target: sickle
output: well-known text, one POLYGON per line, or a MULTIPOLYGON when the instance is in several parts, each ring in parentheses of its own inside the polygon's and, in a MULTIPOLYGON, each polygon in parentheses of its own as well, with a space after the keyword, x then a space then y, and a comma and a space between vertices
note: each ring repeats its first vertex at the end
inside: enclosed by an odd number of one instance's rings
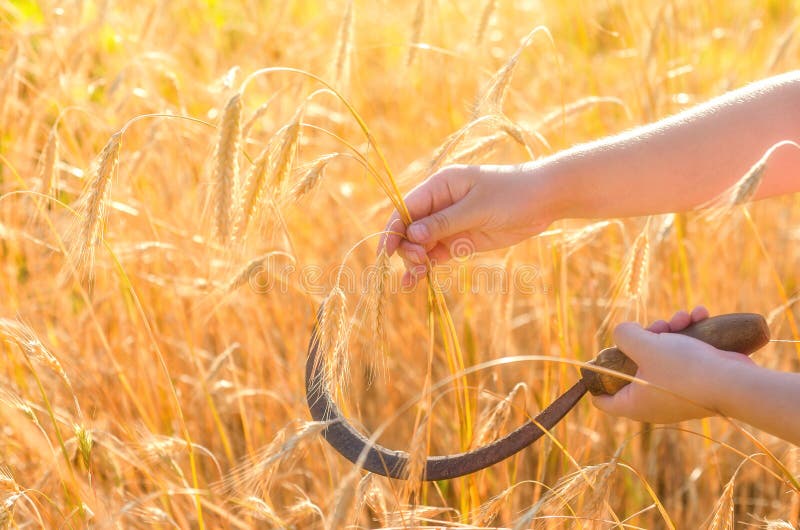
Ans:
MULTIPOLYGON (((468 452, 439 456, 431 456, 426 459, 422 479, 429 481, 456 478, 485 468, 512 456, 538 439, 559 422, 589 390, 593 395, 612 395, 630 382, 605 372, 595 371, 588 366, 581 368, 582 378, 537 416, 506 436, 487 445, 468 452)), ((325 360, 318 348, 318 318, 314 326, 308 349, 306 368, 306 394, 308 406, 314 420, 328 423, 321 435, 345 458, 371 472, 397 479, 406 479, 409 456, 407 452, 392 450, 372 442, 347 421, 334 401, 325 383, 325 360)), ((766 321, 761 315, 749 313, 733 313, 709 318, 691 325, 679 333, 704 341, 721 350, 738 352, 748 355, 769 342, 769 331, 766 321)), ((609 370, 633 376, 639 367, 615 346, 604 350, 590 363, 609 370)))

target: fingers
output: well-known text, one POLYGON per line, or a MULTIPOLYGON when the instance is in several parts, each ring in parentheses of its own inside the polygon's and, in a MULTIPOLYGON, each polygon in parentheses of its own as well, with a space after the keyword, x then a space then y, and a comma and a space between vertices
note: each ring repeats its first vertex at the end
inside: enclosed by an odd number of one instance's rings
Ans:
POLYGON ((405 240, 400 242, 398 249, 398 252, 403 259, 413 264, 420 265, 424 265, 428 262, 427 251, 423 246, 405 240))
POLYGON ((620 350, 638 364, 643 355, 652 347, 653 341, 658 335, 642 328, 639 324, 631 322, 620 323, 614 330, 613 335, 615 343, 620 350))
POLYGON ((701 305, 697 305, 692 311, 691 314, 691 318, 692 322, 697 322, 705 319, 709 317, 709 313, 708 309, 701 305))
POLYGON ((709 317, 709 312, 703 305, 698 305, 689 313, 683 310, 675 313, 669 322, 662 320, 657 320, 645 329, 654 333, 677 332, 681 331, 691 324, 705 319, 709 317))
POLYGON ((669 323, 663 320, 658 320, 654 322, 649 326, 648 326, 647 330, 656 333, 660 333, 669 332, 670 328, 669 323))
POLYGON ((638 413, 643 404, 636 402, 634 393, 635 387, 631 384, 624 387, 616 394, 612 396, 606 395, 592 396, 591 399, 594 406, 604 412, 613 416, 622 416, 637 420, 641 419, 638 413))
POLYGON ((688 312, 682 310, 675 313, 671 319, 669 323, 669 327, 671 332, 677 332, 682 330, 686 328, 691 322, 691 317, 688 312))
POLYGON ((477 224, 480 216, 480 209, 466 200, 462 200, 450 206, 435 212, 412 223, 407 230, 408 240, 421 245, 431 245, 440 241, 445 240, 454 235, 468 230, 477 224))
POLYGON ((443 243, 439 243, 425 253, 423 247, 403 240, 398 251, 403 258, 407 270, 402 279, 402 287, 409 288, 415 286, 432 264, 447 262, 451 257, 449 246, 443 243), (407 247, 414 250, 407 251, 407 247), (407 253, 413 251, 413 255, 407 253))
POLYGON ((429 248, 434 246, 436 241, 454 233, 455 227, 470 225, 469 219, 475 216, 474 209, 466 208, 460 203, 474 184, 477 169, 470 166, 450 166, 441 170, 427 179, 408 194, 404 199, 412 224, 407 228, 396 210, 391 216, 385 228, 386 233, 381 239, 379 249, 384 247, 390 256, 398 249, 402 240, 406 238, 418 244, 428 243, 429 248))

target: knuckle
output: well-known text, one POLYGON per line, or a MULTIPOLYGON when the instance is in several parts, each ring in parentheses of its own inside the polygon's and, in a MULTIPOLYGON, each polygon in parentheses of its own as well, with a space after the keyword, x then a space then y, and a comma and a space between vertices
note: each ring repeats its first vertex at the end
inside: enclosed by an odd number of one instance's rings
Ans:
POLYGON ((430 219, 434 229, 436 233, 444 234, 448 233, 448 231, 450 224, 449 220, 447 216, 440 213, 435 213, 437 214, 432 215, 430 219))

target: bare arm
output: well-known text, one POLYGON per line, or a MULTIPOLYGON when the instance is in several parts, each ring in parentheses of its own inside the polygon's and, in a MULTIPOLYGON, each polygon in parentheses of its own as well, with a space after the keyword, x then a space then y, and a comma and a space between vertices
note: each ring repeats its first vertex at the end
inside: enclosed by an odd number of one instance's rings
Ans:
POLYGON ((738 419, 764 431, 800 446, 800 378, 800 373, 782 372, 744 363, 731 363, 723 368, 717 383, 718 390, 717 409, 723 415, 738 419))
MULTIPOLYGON (((525 172, 548 172, 559 185, 559 194, 565 198, 564 214, 568 217, 620 217, 689 210, 711 199, 738 180, 773 145, 783 140, 800 141, 800 72, 795 71, 761 81, 731 92, 674 116, 609 138, 572 148, 547 159, 526 165, 525 172)), ((770 158, 756 199, 800 190, 800 150, 788 144, 776 150, 770 158)))
MULTIPOLYGON (((521 165, 448 166, 425 181, 405 198, 413 223, 404 227, 396 211, 389 220, 385 242, 389 255, 398 249, 410 271, 406 278, 411 283, 423 274, 431 261, 447 261, 453 241, 470 240, 475 251, 505 247, 536 234, 558 219, 623 217, 689 210, 715 198, 741 178, 773 145, 786 140, 800 141, 800 70, 767 79, 726 94, 674 116, 611 137, 575 147, 540 160, 521 165)), ((758 199, 800 190, 800 149, 788 143, 773 151, 754 198, 758 199)))

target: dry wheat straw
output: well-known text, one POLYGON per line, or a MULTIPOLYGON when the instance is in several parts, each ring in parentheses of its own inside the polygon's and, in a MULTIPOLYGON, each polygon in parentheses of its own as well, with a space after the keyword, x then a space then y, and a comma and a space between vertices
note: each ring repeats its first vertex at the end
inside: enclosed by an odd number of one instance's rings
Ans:
POLYGON ((387 499, 393 500, 393 493, 387 493, 376 480, 372 480, 365 492, 364 500, 367 505, 383 527, 389 526, 388 518, 391 511, 387 503, 387 499))
POLYGON ((339 153, 331 153, 333 154, 324 155, 313 161, 296 184, 290 191, 288 199, 291 203, 299 200, 317 186, 324 174, 324 170, 330 161, 339 156, 339 153))
POLYGON ((646 227, 639 235, 634 242, 628 261, 624 270, 623 283, 623 293, 632 299, 636 299, 643 295, 646 291, 647 285, 647 277, 649 269, 649 252, 650 248, 648 230, 646 227))
POLYGON ((453 153, 449 159, 449 163, 456 164, 469 164, 482 162, 492 155, 500 144, 504 141, 507 135, 504 131, 479 138, 470 145, 458 151, 453 153))
POLYGON ((251 457, 231 470, 217 487, 228 492, 240 492, 247 496, 256 493, 263 495, 268 493, 272 475, 278 465, 285 464, 289 466, 301 448, 318 435, 327 426, 327 422, 301 422, 299 428, 287 427, 278 432, 271 442, 251 457), (292 430, 296 431, 290 434, 292 430))
POLYGON ((88 278, 92 280, 95 251, 97 245, 102 237, 102 228, 105 221, 107 207, 110 194, 112 181, 118 166, 121 143, 121 131, 112 135, 100 154, 86 194, 80 201, 80 224, 77 229, 78 237, 72 241, 69 254, 72 266, 79 270, 88 270, 88 278))
POLYGON ((258 155, 247 174, 242 188, 242 192, 239 196, 240 205, 236 208, 237 216, 237 220, 235 224, 235 239, 240 241, 244 239, 258 204, 262 201, 267 189, 266 183, 267 179, 268 169, 271 162, 272 150, 272 145, 268 144, 258 155))
POLYGON ((240 507, 246 510, 249 515, 261 521, 263 521, 280 528, 285 528, 287 524, 264 499, 254 495, 251 495, 237 502, 240 507))
POLYGON ((441 145, 436 150, 432 159, 427 168, 427 174, 431 174, 435 172, 443 166, 457 146, 462 142, 470 131, 481 124, 495 125, 501 119, 496 116, 482 116, 465 125, 449 135, 441 145))
POLYGON ((402 489, 401 498, 414 503, 418 502, 418 497, 422 483, 422 476, 425 468, 425 464, 427 456, 427 444, 429 423, 427 419, 423 417, 417 427, 411 440, 408 452, 409 456, 405 468, 405 481, 402 489))
MULTIPOLYGON (((37 176, 40 182, 40 188, 43 195, 57 197, 58 193, 59 185, 57 181, 57 173, 56 168, 58 164, 59 150, 59 139, 56 128, 54 125, 49 133, 43 150, 38 163, 37 176)), ((46 208, 50 209, 51 205, 49 201, 46 208)))
POLYGON ((80 461, 83 466, 83 469, 87 470, 90 469, 91 457, 92 451, 94 444, 91 430, 79 424, 74 424, 74 433, 77 444, 77 451, 76 455, 80 457, 80 461))
POLYGON ((369 331, 368 335, 370 339, 366 345, 366 349, 368 356, 368 365, 370 383, 377 374, 386 377, 386 359, 387 333, 385 320, 386 316, 387 293, 391 274, 391 263, 388 255, 382 248, 376 260, 375 266, 369 269, 365 304, 366 322, 369 331))
POLYGON ((426 13, 426 0, 418 0, 415 11, 414 17, 412 22, 411 31, 409 42, 409 47, 405 63, 406 67, 409 67, 413 62, 417 53, 417 47, 420 42, 425 21, 426 13))
POLYGON ((478 421, 480 427, 472 441, 471 448, 474 449, 489 444, 498 438, 511 413, 513 403, 518 394, 527 390, 527 384, 518 382, 507 396, 490 409, 485 410, 478 421))
POLYGON ((672 232, 675 224, 676 218, 676 214, 672 213, 663 215, 661 225, 658 229, 656 237, 656 245, 661 245, 669 236, 672 232))
POLYGON ((629 117, 631 117, 630 110, 623 100, 614 97, 592 96, 582 98, 550 112, 544 116, 529 128, 533 130, 546 130, 554 126, 561 126, 566 120, 571 118, 583 111, 602 103, 608 103, 617 105, 623 108, 629 117))
POLYGON ((441 529, 453 527, 447 519, 438 521, 433 518, 445 514, 458 515, 455 509, 447 507, 431 506, 417 504, 413 504, 404 506, 397 510, 387 514, 384 526, 389 528, 416 529, 432 527, 441 529), (436 525, 437 521, 442 524, 436 525))
POLYGON ((759 527, 765 530, 797 530, 797 528, 789 522, 784 520, 772 519, 761 519, 763 524, 759 527))
POLYGON ((233 292, 252 280, 256 274, 265 269, 265 262, 275 253, 268 253, 254 258, 249 261, 236 272, 225 284, 223 288, 223 292, 228 293, 233 292))
POLYGON ((567 234, 562 241, 563 248, 567 256, 569 256, 596 238, 601 232, 614 223, 611 221, 601 221, 586 226, 580 229, 567 234))
POLYGON ((522 41, 520 45, 511 57, 494 75, 474 105, 472 115, 473 120, 483 115, 490 114, 501 114, 503 103, 506 93, 511 81, 516 67, 524 51, 531 43, 536 34, 540 32, 545 32, 552 42, 549 32, 546 27, 540 26, 530 32, 522 41))
POLYGON ((480 47, 483 42, 489 23, 497 8, 498 0, 487 0, 484 5, 475 31, 474 42, 477 47, 480 47))
POLYGON ((344 14, 338 30, 334 57, 335 57, 333 77, 333 85, 338 88, 340 92, 345 93, 349 84, 351 61, 351 57, 353 49, 355 15, 353 1, 351 0, 346 5, 344 14))
POLYGON ((4 529, 11 528, 17 528, 14 518, 14 510, 18 501, 23 498, 26 498, 24 491, 14 479, 10 469, 4 465, 0 467, 0 528, 4 529))
POLYGON ((532 507, 523 514, 514 524, 513 529, 518 530, 529 528, 532 522, 538 517, 559 513, 566 508, 571 512, 575 513, 575 505, 581 496, 587 497, 587 507, 594 512, 581 514, 581 518, 592 519, 597 516, 597 497, 604 498, 607 493, 611 476, 616 469, 616 460, 597 465, 585 467, 560 479, 554 488, 550 490, 532 507))
POLYGON ((345 294, 341 288, 336 285, 331 291, 326 299, 318 327, 318 332, 314 339, 317 343, 317 347, 326 364, 325 383, 331 391, 336 388, 346 391, 348 386, 350 369, 347 348, 349 332, 346 299, 345 294))
POLYGON ((504 507, 508 506, 510 498, 516 488, 517 484, 514 484, 493 497, 481 505, 478 509, 473 511, 470 515, 470 521, 472 525, 484 527, 489 525, 496 518, 498 514, 504 507))
POLYGON ((774 72, 779 63, 786 54, 794 38, 800 23, 794 22, 784 33, 779 39, 775 48, 774 48, 766 62, 765 72, 768 74, 774 72))
POLYGON ((278 91, 272 95, 254 111, 252 115, 245 123, 242 128, 242 142, 245 143, 249 136, 252 129, 255 125, 266 113, 275 99, 279 96, 282 91, 278 91))
POLYGON ((746 173, 730 187, 716 197, 697 207, 701 209, 709 209, 704 215, 709 220, 713 221, 721 219, 737 206, 741 206, 752 200, 759 188, 765 172, 768 166, 768 161, 777 149, 788 146, 800 149, 800 145, 792 141, 786 140, 776 143, 766 150, 760 159, 750 167, 746 173))
POLYGON ((308 517, 312 515, 324 523, 325 517, 319 506, 315 504, 307 498, 304 498, 289 507, 288 512, 289 512, 288 521, 290 524, 294 524, 298 528, 302 528, 307 527, 299 525, 300 521, 305 521, 308 517))
POLYGON ((238 188, 238 181, 239 165, 238 160, 241 141, 242 102, 240 93, 235 93, 228 101, 224 109, 215 149, 214 164, 210 186, 210 202, 212 209, 213 234, 218 241, 227 243, 231 234, 232 214, 232 205, 234 194, 238 188))
POLYGON ((49 369, 61 378, 72 392, 72 384, 61 364, 51 352, 44 346, 35 333, 29 326, 18 320, 13 320, 0 318, 0 335, 6 340, 16 345, 28 359, 41 365, 49 369))
POLYGON ((268 179, 270 188, 273 190, 276 196, 280 196, 287 182, 297 155, 297 149, 300 141, 301 125, 305 110, 305 102, 297 110, 291 120, 283 130, 280 135, 280 140, 274 160, 274 164, 271 168, 271 177, 268 179))
POLYGON ((342 479, 334 491, 333 500, 333 509, 326 523, 326 530, 336 530, 347 527, 345 522, 353 504, 358 488, 359 480, 361 473, 359 468, 355 467, 342 479))
POLYGON ((17 60, 19 56, 19 44, 14 43, 3 66, 3 74, 0 80, 0 124, 5 121, 6 110, 9 103, 15 99, 12 95, 15 88, 14 86, 17 80, 17 60))
POLYGON ((735 482, 736 474, 728 481, 709 518, 710 520, 705 530, 734 530, 734 504, 733 491, 735 482))

